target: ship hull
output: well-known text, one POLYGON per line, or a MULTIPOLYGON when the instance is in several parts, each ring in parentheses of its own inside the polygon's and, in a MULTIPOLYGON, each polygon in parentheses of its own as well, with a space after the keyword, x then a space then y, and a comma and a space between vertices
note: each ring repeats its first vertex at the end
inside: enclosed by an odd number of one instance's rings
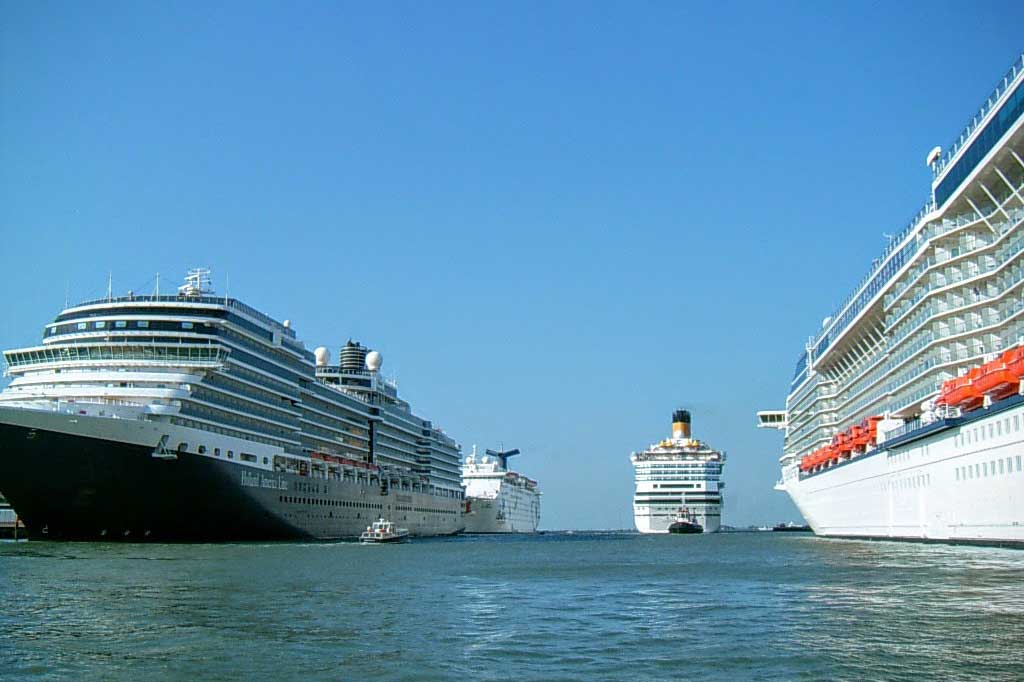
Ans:
POLYGON ((1024 547, 1024 405, 1016 398, 1008 408, 986 410, 926 436, 874 452, 810 476, 797 476, 793 467, 786 471, 784 488, 816 534, 828 537, 897 540, 1024 547))
POLYGON ((476 534, 497 534, 536 533, 539 521, 539 495, 532 502, 524 495, 521 499, 515 500, 513 504, 502 504, 500 499, 467 497, 467 512, 465 516, 466 527, 465 532, 476 534))
POLYGON ((422 494, 383 490, 379 484, 319 479, 291 473, 266 471, 190 453, 155 455, 152 443, 160 428, 146 422, 120 423, 116 420, 78 419, 7 409, 0 411, 0 488, 25 524, 29 536, 37 539, 159 541, 228 541, 356 538, 375 519, 384 516, 409 529, 412 535, 439 535, 459 533, 463 528, 459 501, 422 494), (126 436, 117 440, 97 436, 105 427, 126 436), (62 421, 60 428, 46 428, 46 421, 62 421), (77 426, 91 435, 73 432, 77 426))

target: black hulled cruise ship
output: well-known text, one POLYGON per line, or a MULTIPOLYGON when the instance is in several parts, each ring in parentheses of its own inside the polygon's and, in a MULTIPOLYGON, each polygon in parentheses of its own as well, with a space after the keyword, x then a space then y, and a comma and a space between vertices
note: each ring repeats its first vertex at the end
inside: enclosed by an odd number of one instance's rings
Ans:
POLYGON ((5 351, 6 373, 13 381, 0 395, 0 488, 35 538, 90 540, 204 540, 331 539, 354 537, 382 516, 419 535, 453 534, 463 530, 459 445, 431 422, 414 414, 392 384, 380 377, 381 355, 349 340, 335 366, 326 347, 308 352, 287 320, 281 323, 235 299, 212 295, 208 270, 192 270, 176 295, 112 296, 66 308, 45 329, 41 346, 5 351))

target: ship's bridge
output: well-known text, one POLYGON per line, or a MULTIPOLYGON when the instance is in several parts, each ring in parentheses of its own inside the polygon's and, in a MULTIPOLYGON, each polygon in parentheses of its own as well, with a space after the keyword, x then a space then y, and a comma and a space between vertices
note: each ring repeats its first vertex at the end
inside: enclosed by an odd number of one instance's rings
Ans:
POLYGON ((758 428, 772 428, 781 430, 785 430, 787 426, 787 413, 783 410, 765 410, 757 412, 758 428))

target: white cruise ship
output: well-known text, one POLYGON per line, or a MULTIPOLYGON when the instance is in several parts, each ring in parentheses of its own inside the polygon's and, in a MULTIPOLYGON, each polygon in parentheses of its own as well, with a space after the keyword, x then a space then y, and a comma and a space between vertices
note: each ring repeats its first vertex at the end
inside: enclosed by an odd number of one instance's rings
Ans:
POLYGON ((279 322, 236 299, 212 295, 207 270, 194 270, 175 294, 109 296, 67 308, 45 327, 41 345, 4 352, 10 383, 0 394, 0 489, 24 522, 31 537, 84 540, 246 540, 357 537, 369 523, 382 516, 420 536, 457 533, 463 529, 459 446, 445 433, 417 414, 380 375, 381 355, 351 341, 341 349, 339 365, 332 365, 326 348, 307 350, 288 321, 279 322))
POLYGON ((1018 59, 951 145, 933 150, 926 158, 933 174, 930 196, 919 213, 874 261, 867 275, 801 351, 784 411, 758 412, 759 426, 785 430, 779 489, 787 492, 817 535, 1008 545, 1024 545, 1024 255, 1024 56, 1018 59))
POLYGON ((465 488, 466 503, 465 510, 465 533, 532 533, 536 531, 540 518, 540 493, 536 482, 508 468, 508 458, 520 454, 518 449, 499 451, 486 450, 486 454, 477 458, 475 447, 473 453, 465 459, 462 469, 462 481, 465 488))
POLYGON ((722 490, 725 485, 721 478, 726 455, 690 437, 691 417, 687 410, 676 410, 673 415, 672 437, 661 441, 642 452, 631 454, 631 461, 635 469, 634 523, 640 533, 668 533, 671 526, 684 509, 707 533, 719 531, 723 504, 722 490))

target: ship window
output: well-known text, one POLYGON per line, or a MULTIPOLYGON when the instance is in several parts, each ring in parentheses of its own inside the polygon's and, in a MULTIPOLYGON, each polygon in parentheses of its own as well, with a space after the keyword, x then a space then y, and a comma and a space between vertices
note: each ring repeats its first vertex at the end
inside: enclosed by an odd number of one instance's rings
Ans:
POLYGON ((997 422, 996 427, 996 435, 1002 436, 1002 426, 1001 422, 997 422))
POLYGON ((1022 465, 1021 456, 1019 455, 1017 456, 1016 457, 1016 471, 1019 472, 1022 470, 1022 465))
POLYGON ((214 451, 214 456, 219 458, 221 453, 220 448, 215 448, 214 451))
POLYGON ((1013 420, 1014 426, 1014 431, 1018 431, 1019 429, 1019 415, 1015 415, 1013 420))
POLYGON ((975 478, 980 478, 981 476, 981 469, 980 464, 975 464, 974 467, 974 474, 975 478))
POLYGON ((227 453, 228 460, 229 459, 234 459, 234 454, 232 450, 228 450, 227 453))
POLYGON ((999 462, 999 473, 1000 475, 1004 474, 1004 463, 1002 459, 1000 459, 999 462))
POLYGON ((198 453, 200 454, 204 454, 206 453, 206 449, 205 445, 199 445, 198 448, 198 453))
POLYGON ((137 320, 136 323, 137 327, 142 328, 148 328, 149 326, 149 321, 145 320, 137 320))
POLYGON ((88 327, 86 322, 81 322, 77 324, 77 329, 80 330, 84 330, 88 327))
POLYGON ((57 334, 58 329, 56 327, 52 327, 51 329, 50 327, 49 333, 50 335, 54 335, 57 334))
POLYGON ((127 326, 127 322, 123 320, 117 320, 119 321, 115 321, 115 327, 121 329, 126 328, 127 326))
POLYGON ((186 452, 188 448, 188 443, 186 442, 180 442, 178 446, 177 451, 180 453, 186 452))
POLYGON ((182 322, 181 324, 181 328, 184 329, 192 329, 194 326, 192 322, 182 322))
POLYGON ((961 471, 959 467, 957 467, 955 471, 955 477, 958 482, 961 478, 961 471))
POLYGON ((105 328, 106 326, 106 321, 97 321, 95 322, 94 323, 94 328, 99 329, 105 328))
POLYGON ((991 438, 994 436, 994 427, 991 423, 988 426, 988 437, 991 438))
POLYGON ((263 464, 266 465, 268 464, 268 458, 264 456, 263 459, 263 464))

